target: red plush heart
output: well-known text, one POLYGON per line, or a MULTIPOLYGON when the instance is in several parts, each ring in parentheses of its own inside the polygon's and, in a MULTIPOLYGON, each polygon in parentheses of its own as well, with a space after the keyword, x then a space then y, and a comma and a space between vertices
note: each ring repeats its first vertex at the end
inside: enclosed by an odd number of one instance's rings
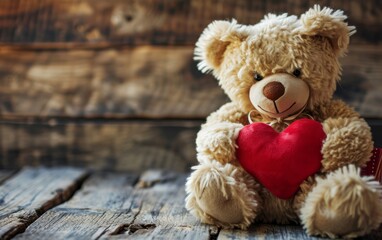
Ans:
POLYGON ((316 121, 308 119, 301 119, 295 121, 281 133, 276 132, 273 128, 266 124, 262 123, 255 123, 245 126, 240 132, 237 141, 238 148, 236 153, 239 161, 243 168, 254 177, 273 194, 282 199, 287 199, 293 196, 298 189, 300 185, 306 178, 320 170, 322 157, 321 150, 323 142, 326 136, 321 124, 316 121))

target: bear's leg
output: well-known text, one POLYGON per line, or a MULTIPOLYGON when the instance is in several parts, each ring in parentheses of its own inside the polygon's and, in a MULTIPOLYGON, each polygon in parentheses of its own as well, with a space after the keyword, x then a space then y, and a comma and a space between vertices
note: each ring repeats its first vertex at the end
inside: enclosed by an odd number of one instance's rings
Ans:
POLYGON ((231 164, 222 165, 216 161, 209 161, 192 168, 195 170, 187 180, 186 191, 188 195, 186 199, 186 208, 194 215, 200 218, 203 222, 227 228, 238 227, 244 229, 248 227, 256 216, 259 208, 260 200, 256 190, 259 186, 255 182, 252 177, 248 175, 245 171, 231 164))
POLYGON ((378 182, 373 181, 371 177, 360 177, 360 170, 353 165, 351 165, 337 170, 329 174, 325 179, 317 178, 317 184, 307 196, 300 212, 300 217, 305 229, 307 230, 308 234, 315 235, 328 236, 332 238, 339 237, 343 237, 350 238, 364 235, 374 229, 378 228, 382 220, 382 211, 381 188, 378 182))

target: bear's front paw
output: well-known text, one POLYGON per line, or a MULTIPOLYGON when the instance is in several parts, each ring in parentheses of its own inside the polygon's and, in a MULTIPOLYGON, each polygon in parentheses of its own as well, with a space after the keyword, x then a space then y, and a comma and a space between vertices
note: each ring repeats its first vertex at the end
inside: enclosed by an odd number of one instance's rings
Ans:
POLYGON ((230 164, 222 165, 215 161, 208 164, 199 165, 193 168, 195 170, 187 180, 186 191, 188 195, 186 199, 186 207, 191 213, 200 218, 203 222, 227 228, 238 227, 244 229, 248 227, 257 214, 259 206, 259 197, 256 190, 257 185, 253 179, 241 169, 230 164))
POLYGON ((329 118, 322 124, 327 137, 323 144, 322 153, 323 154, 322 169, 325 172, 333 171, 343 166, 350 164, 354 164, 358 166, 361 166, 367 162, 370 158, 373 146, 370 129, 365 121, 359 118, 329 118))
POLYGON ((202 129, 198 134, 196 141, 197 148, 197 152, 201 154, 211 160, 216 160, 221 163, 227 163, 232 161, 236 159, 235 152, 235 148, 237 147, 236 142, 239 133, 243 126, 242 124, 232 123, 227 122, 223 122, 203 127, 202 129))
POLYGON ((326 179, 317 179, 317 186, 309 193, 301 210, 301 219, 307 232, 312 235, 328 236, 332 238, 339 237, 351 238, 361 236, 368 233, 379 226, 382 221, 382 203, 380 199, 381 194, 379 182, 373 181, 371 177, 360 177, 360 170, 353 165, 342 168, 328 175, 326 179))

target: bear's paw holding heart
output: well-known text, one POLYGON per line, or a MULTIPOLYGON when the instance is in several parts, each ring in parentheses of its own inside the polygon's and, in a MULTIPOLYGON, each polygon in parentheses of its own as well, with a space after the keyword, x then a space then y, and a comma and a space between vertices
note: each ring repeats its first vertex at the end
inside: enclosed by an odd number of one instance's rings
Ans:
POLYGON ((240 132, 237 141, 238 148, 236 154, 239 161, 242 167, 274 195, 279 198, 286 199, 292 197, 299 188, 300 184, 307 178, 317 172, 321 167, 321 162, 322 158, 321 149, 326 136, 321 124, 316 121, 308 119, 301 119, 294 122, 280 133, 276 132, 271 126, 263 123, 253 123, 244 127, 240 132))

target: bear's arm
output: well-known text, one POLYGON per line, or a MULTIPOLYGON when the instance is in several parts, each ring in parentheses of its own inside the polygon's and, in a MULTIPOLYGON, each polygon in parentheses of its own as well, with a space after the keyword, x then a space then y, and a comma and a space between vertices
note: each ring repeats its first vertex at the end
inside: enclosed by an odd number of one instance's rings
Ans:
POLYGON ((322 164, 323 168, 322 171, 331 171, 348 164, 353 164, 357 166, 362 166, 369 160, 373 146, 372 137, 370 128, 364 119, 350 107, 340 100, 332 100, 324 105, 321 110, 323 114, 323 127, 327 137, 324 142, 322 150, 323 158, 322 164))
POLYGON ((246 114, 240 110, 238 106, 232 102, 231 102, 224 105, 219 109, 208 117, 206 123, 202 125, 201 129, 197 136, 196 143, 199 162, 215 160, 223 164, 235 161, 236 159, 235 155, 236 139, 242 127, 248 123, 246 114))
POLYGON ((218 110, 212 113, 207 118, 207 122, 203 125, 209 125, 217 123, 225 122, 238 123, 244 125, 248 124, 247 115, 246 113, 242 112, 238 106, 234 103, 233 102, 229 102, 220 107, 218 110))

